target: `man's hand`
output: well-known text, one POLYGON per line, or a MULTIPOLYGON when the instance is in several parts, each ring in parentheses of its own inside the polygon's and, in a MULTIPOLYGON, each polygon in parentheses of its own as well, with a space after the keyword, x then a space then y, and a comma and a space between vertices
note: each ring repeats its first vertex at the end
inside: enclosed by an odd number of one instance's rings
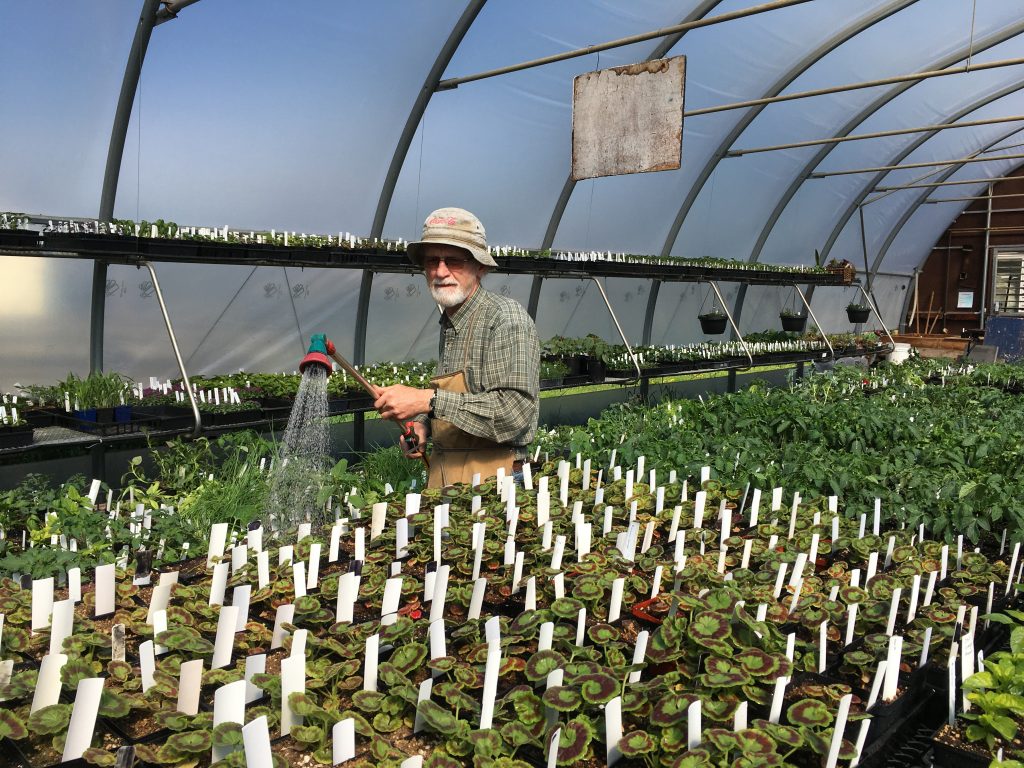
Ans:
POLYGON ((420 389, 397 384, 390 386, 378 388, 378 397, 374 404, 375 408, 383 418, 397 421, 401 424, 418 415, 428 413, 430 408, 430 401, 434 393, 433 389, 420 389))
POLYGON ((412 431, 416 439, 416 445, 413 449, 407 446, 404 436, 400 438, 399 443, 406 457, 410 459, 419 459, 423 457, 427 439, 427 426, 419 422, 412 421, 407 424, 412 431))

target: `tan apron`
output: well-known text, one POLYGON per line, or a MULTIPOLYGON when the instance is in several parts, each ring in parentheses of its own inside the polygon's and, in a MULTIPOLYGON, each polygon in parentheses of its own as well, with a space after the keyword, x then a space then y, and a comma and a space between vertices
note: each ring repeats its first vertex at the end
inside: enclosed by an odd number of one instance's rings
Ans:
MULTIPOLYGON (((430 457, 430 470, 427 487, 441 487, 461 483, 470 483, 474 474, 479 473, 482 481, 497 474, 498 467, 504 467, 507 476, 511 474, 514 457, 514 450, 486 438, 470 434, 447 421, 439 419, 431 419, 430 423, 433 448, 430 457)), ((434 377, 430 384, 439 390, 461 394, 469 392, 464 371, 471 346, 476 318, 480 309, 476 309, 470 321, 464 356, 460 370, 450 374, 434 377)))

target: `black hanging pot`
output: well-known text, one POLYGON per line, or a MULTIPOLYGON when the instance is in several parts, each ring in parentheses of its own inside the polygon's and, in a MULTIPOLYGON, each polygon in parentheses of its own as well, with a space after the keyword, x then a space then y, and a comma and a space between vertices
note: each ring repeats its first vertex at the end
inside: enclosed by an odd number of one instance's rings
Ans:
POLYGON ((854 324, 864 323, 868 321, 870 314, 870 309, 865 307, 864 308, 851 306, 847 306, 847 312, 849 321, 854 324))
POLYGON ((802 333, 806 327, 807 315, 780 314, 780 319, 783 331, 802 333))
POLYGON ((727 320, 724 314, 704 314, 698 316, 703 333, 707 335, 719 335, 725 332, 727 320))

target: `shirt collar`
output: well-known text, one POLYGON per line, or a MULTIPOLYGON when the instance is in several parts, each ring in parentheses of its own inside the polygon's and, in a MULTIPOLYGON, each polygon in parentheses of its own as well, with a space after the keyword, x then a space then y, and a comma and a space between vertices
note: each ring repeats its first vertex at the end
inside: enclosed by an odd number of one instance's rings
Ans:
POLYGON ((446 312, 441 313, 440 323, 444 326, 454 327, 457 331, 461 330, 465 327, 475 308, 481 300, 484 292, 482 285, 478 285, 477 289, 474 292, 462 305, 453 316, 449 317, 446 312))

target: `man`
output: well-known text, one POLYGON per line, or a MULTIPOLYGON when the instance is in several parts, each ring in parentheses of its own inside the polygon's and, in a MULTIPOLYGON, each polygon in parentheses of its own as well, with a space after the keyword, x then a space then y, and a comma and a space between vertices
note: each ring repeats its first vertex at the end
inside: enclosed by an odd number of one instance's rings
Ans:
POLYGON ((482 479, 495 475, 500 465, 508 475, 519 472, 537 428, 539 412, 539 343, 533 321, 518 302, 489 292, 481 286, 481 279, 496 263, 487 251, 485 230, 476 216, 460 208, 442 208, 431 213, 425 221, 422 240, 408 245, 408 258, 423 269, 430 293, 441 309, 438 374, 427 389, 396 385, 381 388, 375 407, 382 417, 401 422, 412 420, 417 446, 406 453, 411 458, 420 459, 428 439, 433 439, 429 487, 438 487, 471 480, 478 472, 482 479))

